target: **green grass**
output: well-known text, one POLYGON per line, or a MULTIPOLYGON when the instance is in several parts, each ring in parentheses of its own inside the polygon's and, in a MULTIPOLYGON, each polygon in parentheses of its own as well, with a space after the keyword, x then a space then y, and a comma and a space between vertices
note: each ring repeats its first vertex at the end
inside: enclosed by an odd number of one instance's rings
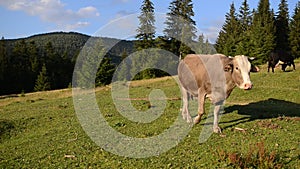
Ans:
MULTIPOLYGON (((287 72, 282 72, 277 69, 274 74, 266 72, 264 66, 260 73, 252 74, 251 78, 255 87, 250 91, 244 91, 236 88, 226 102, 225 110, 220 122, 220 126, 226 137, 214 133, 205 143, 199 144, 199 136, 206 118, 199 124, 194 126, 188 134, 178 145, 166 152, 154 157, 137 159, 119 156, 106 151, 94 143, 83 130, 76 116, 70 90, 40 93, 25 94, 25 97, 5 98, 0 99, 0 168, 134 168, 237 168, 241 167, 254 168, 300 168, 300 69, 299 60, 297 60, 297 71, 287 72)), ((99 107, 103 115, 111 127, 124 134, 132 137, 145 138, 158 135, 172 125, 180 112, 181 100, 171 99, 167 101, 167 107, 159 118, 150 123, 142 124, 128 120, 118 113, 112 101, 109 87, 98 89, 96 94, 99 107)), ((135 82, 131 85, 130 92, 131 98, 146 98, 153 89, 162 89, 168 98, 180 98, 180 91, 174 80, 170 78, 152 80, 135 82)), ((152 106, 148 100, 132 100, 133 107, 144 112, 152 106)), ((195 107, 197 103, 193 100, 191 110, 192 117, 196 115, 195 107)), ((208 112, 210 104, 207 99, 206 109, 208 112)))

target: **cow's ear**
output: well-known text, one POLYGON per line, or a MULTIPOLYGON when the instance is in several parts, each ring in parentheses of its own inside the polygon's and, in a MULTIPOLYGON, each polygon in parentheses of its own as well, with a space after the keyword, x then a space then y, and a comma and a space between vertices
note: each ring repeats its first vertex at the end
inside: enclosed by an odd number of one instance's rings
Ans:
POLYGON ((233 69, 233 64, 231 63, 227 64, 224 66, 224 71, 227 72, 231 72, 233 69))
POLYGON ((256 59, 255 57, 248 57, 249 61, 252 61, 256 59))
POLYGON ((233 58, 231 58, 224 56, 226 57, 221 57, 221 60, 224 67, 224 71, 227 72, 229 72, 233 70, 233 58))
POLYGON ((259 72, 260 70, 258 67, 252 64, 251 63, 251 67, 250 72, 259 72))

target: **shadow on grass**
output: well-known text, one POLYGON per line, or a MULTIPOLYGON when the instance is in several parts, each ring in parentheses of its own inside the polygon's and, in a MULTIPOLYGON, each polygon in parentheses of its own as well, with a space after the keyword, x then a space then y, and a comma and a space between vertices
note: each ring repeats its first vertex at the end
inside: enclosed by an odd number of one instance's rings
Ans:
POLYGON ((0 142, 2 141, 9 136, 10 130, 11 132, 14 128, 15 130, 15 126, 13 122, 6 120, 1 120, 0 118, 0 142))
POLYGON ((283 100, 281 100, 270 98, 270 99, 257 102, 250 103, 246 105, 236 105, 230 106, 225 108, 224 113, 225 114, 230 113, 234 111, 238 111, 238 114, 246 116, 244 117, 230 121, 224 122, 225 123, 236 123, 231 125, 226 127, 226 128, 234 126, 238 124, 255 120, 260 119, 265 119, 281 117, 300 117, 300 104, 295 103, 283 100))

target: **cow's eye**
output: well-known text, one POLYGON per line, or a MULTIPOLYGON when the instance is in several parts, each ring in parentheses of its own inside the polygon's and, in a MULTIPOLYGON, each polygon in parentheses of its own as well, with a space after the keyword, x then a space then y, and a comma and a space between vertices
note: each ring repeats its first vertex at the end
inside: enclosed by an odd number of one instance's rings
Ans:
POLYGON ((239 70, 239 68, 237 67, 234 69, 239 70))

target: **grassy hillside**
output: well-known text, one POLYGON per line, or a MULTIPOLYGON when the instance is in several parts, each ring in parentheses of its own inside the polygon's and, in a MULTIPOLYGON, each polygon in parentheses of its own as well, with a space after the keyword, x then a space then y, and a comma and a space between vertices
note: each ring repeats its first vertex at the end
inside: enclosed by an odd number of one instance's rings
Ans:
MULTIPOLYGON (((86 135, 78 121, 73 106, 72 93, 70 89, 46 92, 32 93, 8 98, 0 97, 0 168, 134 168, 252 168, 300 168, 300 70, 300 63, 297 59, 297 71, 282 72, 278 69, 274 73, 267 73, 265 67, 258 73, 250 75, 255 87, 250 91, 243 91, 236 88, 226 102, 225 111, 220 122, 220 126, 223 130, 224 135, 213 134, 205 143, 199 144, 199 135, 203 127, 204 120, 199 124, 194 126, 185 138, 175 147, 159 156, 142 159, 136 159, 118 156, 108 152, 99 147, 86 135)), ((180 112, 181 100, 175 99, 180 97, 180 91, 175 81, 171 77, 144 81, 138 81, 131 83, 130 94, 133 99, 132 104, 139 110, 146 110, 150 107, 148 100, 139 98, 146 98, 153 89, 161 89, 169 99, 164 113, 156 120, 148 124, 141 124, 130 121, 118 113, 111 98, 110 86, 98 88, 96 93, 98 104, 103 115, 111 126, 118 131, 129 136, 144 138, 157 135, 169 127, 174 121, 180 112)), ((197 101, 192 101, 192 116, 196 115, 195 106, 197 101)), ((207 102, 206 106, 207 112, 210 106, 207 102)))

